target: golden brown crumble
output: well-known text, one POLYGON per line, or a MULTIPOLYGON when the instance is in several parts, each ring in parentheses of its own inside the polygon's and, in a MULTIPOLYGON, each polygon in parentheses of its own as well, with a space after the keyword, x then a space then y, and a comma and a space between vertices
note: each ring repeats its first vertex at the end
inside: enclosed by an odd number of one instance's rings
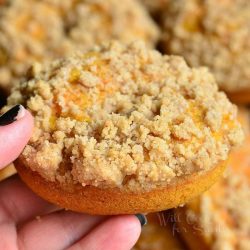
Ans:
POLYGON ((85 53, 57 61, 45 66, 29 82, 25 82, 16 87, 8 100, 9 105, 21 103, 28 107, 35 117, 35 129, 31 140, 23 152, 23 156, 32 170, 37 171, 45 178, 52 181, 58 180, 63 181, 68 178, 85 185, 91 185, 105 187, 133 187, 137 185, 144 187, 159 185, 165 185, 177 177, 211 169, 217 164, 226 159, 231 148, 242 141, 243 134, 239 124, 236 120, 236 107, 230 103, 224 93, 218 91, 216 83, 212 75, 204 68, 189 68, 181 57, 171 56, 163 56, 157 51, 147 49, 144 43, 138 42, 133 43, 127 46, 114 42, 108 45, 91 50, 85 53))
POLYGON ((30 65, 34 62, 43 62, 71 54, 75 49, 83 50, 105 41, 112 39, 116 39, 125 42, 129 42, 138 39, 142 39, 151 47, 153 47, 159 35, 158 29, 142 6, 134 0, 123 0, 122 4, 116 0, 87 0, 77 1, 45 0, 41 1, 33 0, 6 0, 5 5, 1 7, 0 12, 0 86, 7 88, 13 85, 13 83, 23 77, 30 65))
POLYGON ((193 229, 197 231, 195 233, 202 232, 205 240, 212 250, 232 249, 245 250, 250 250, 250 238, 249 234, 250 230, 250 178, 250 169, 249 164, 250 160, 249 156, 250 144, 250 140, 249 115, 247 116, 247 126, 245 129, 247 136, 243 145, 231 154, 229 162, 229 168, 224 178, 216 184, 208 191, 200 196, 199 199, 193 201, 187 205, 187 214, 190 225, 196 224, 193 229))
POLYGON ((163 17, 163 26, 165 31, 162 38, 163 42, 163 46, 166 52, 182 55, 191 66, 208 66, 215 75, 219 85, 222 89, 231 92, 238 91, 246 89, 250 90, 250 70, 249 66, 250 60, 250 0, 227 0, 223 1, 211 0, 204 1, 196 0, 177 0, 175 1, 170 1, 163 17))
POLYGON ((249 213, 250 201, 250 183, 246 176, 237 174, 232 171, 231 170, 223 180, 209 191, 203 194, 199 199, 199 212, 194 210, 188 205, 187 215, 191 224, 196 222, 195 230, 199 230, 199 232, 203 232, 205 238, 212 250, 232 249, 246 250, 250 249, 250 239, 249 235, 250 225, 250 217, 249 213))

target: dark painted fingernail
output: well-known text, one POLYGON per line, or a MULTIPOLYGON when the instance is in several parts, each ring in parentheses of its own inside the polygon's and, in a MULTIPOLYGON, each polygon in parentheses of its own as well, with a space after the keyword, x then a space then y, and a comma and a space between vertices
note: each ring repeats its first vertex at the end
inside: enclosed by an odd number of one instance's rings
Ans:
POLYGON ((140 222, 140 223, 142 227, 147 224, 147 219, 145 215, 141 214, 136 214, 135 216, 137 217, 140 222))
POLYGON ((17 105, 15 106, 2 115, 0 117, 0 126, 3 126, 8 125, 16 121, 21 119, 25 114, 25 108, 21 105, 17 105))

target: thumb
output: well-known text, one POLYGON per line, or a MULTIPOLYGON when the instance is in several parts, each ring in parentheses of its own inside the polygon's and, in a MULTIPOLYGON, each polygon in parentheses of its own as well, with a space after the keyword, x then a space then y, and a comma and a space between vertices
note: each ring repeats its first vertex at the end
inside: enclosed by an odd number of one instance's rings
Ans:
POLYGON ((0 169, 6 166, 17 158, 24 148, 28 141, 31 135, 33 127, 33 123, 34 123, 32 115, 21 105, 17 105, 5 113, 0 117, 0 169))

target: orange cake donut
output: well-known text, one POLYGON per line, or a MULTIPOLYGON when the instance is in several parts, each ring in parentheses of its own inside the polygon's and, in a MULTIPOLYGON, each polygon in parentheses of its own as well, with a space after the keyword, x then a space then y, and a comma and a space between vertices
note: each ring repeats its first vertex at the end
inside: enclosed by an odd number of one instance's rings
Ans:
POLYGON ((165 52, 173 54, 178 54, 184 57, 191 66, 208 66, 214 75, 221 89, 227 92, 228 96, 235 102, 240 103, 250 103, 250 71, 249 67, 250 59, 250 0, 226 0, 222 1, 212 0, 203 1, 191 0, 172 0, 164 11, 162 19, 163 30, 162 41, 162 48, 165 52))
POLYGON ((233 249, 246 250, 250 249, 250 238, 249 234, 250 228, 250 218, 249 214, 250 208, 250 167, 249 162, 250 142, 249 113, 245 111, 241 111, 240 117, 244 124, 247 133, 247 137, 243 146, 233 152, 230 157, 229 162, 229 170, 221 181, 216 184, 208 191, 182 208, 178 208, 175 213, 178 220, 179 227, 183 237, 191 248, 195 250, 200 249, 209 249, 216 250, 233 249))
POLYGON ((129 42, 138 39, 142 39, 152 48, 159 37, 158 28, 153 22, 143 6, 135 0, 123 0, 122 4, 116 0, 84 0, 78 1, 74 0, 70 1, 46 0, 39 1, 35 0, 6 0, 0 10, 0 87, 5 88, 8 92, 11 86, 16 82, 21 80, 32 63, 37 62, 46 62, 72 53, 72 51, 85 49, 105 41, 112 39, 117 39, 125 42, 129 42))
POLYGON ((15 168, 13 164, 8 165, 10 166, 5 167, 5 168, 0 170, 0 181, 2 181, 7 178, 17 173, 15 168))
POLYGON ((180 205, 209 188, 223 172, 229 151, 243 140, 243 132, 236 118, 237 108, 229 102, 224 93, 218 91, 216 82, 206 68, 189 68, 182 58, 173 56, 163 56, 157 51, 148 49, 144 43, 136 42, 126 45, 114 42, 77 55, 59 60, 43 66, 30 80, 19 84, 8 99, 9 107, 18 103, 27 107, 35 117, 35 127, 32 138, 15 164, 22 179, 39 195, 52 202, 72 210, 96 214, 118 214, 143 213, 163 210, 180 205))
POLYGON ((142 228, 142 232, 140 237, 138 241, 132 250, 168 250, 184 250, 186 249, 180 240, 177 235, 173 230, 172 225, 170 222, 172 220, 173 216, 169 211, 165 211, 160 213, 155 213, 147 215, 148 223, 145 227, 142 228))

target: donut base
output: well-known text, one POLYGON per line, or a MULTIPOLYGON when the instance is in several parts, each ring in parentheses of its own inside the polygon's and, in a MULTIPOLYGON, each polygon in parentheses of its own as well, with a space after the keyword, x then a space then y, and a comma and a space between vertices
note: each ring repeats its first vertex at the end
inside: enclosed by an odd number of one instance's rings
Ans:
POLYGON ((202 234, 202 230, 200 226, 193 222, 190 222, 186 215, 186 209, 187 208, 183 207, 181 208, 177 208, 174 212, 177 224, 178 232, 180 232, 180 236, 191 250, 195 250, 199 249, 206 250, 211 250, 211 247, 209 243, 206 239, 204 235, 202 234))
POLYGON ((36 172, 25 166, 24 162, 20 158, 15 162, 15 166, 22 180, 37 194, 46 200, 63 208, 78 212, 82 212, 90 214, 103 215, 130 214, 155 212, 164 210, 178 206, 185 203, 208 189, 211 185, 217 181, 224 171, 226 166, 225 161, 219 164, 211 170, 203 174, 193 174, 186 177, 178 178, 178 181, 174 184, 170 184, 165 187, 157 188, 147 192, 138 192, 134 193, 125 189, 111 188, 102 189, 97 187, 89 186, 83 187, 81 184, 64 186, 56 182, 47 181, 36 172))
POLYGON ((230 100, 234 103, 239 104, 250 104, 250 90, 243 90, 241 91, 234 92, 230 93, 232 92, 227 92, 227 95, 230 100))
POLYGON ((11 164, 9 165, 3 169, 1 170, 0 171, 0 181, 2 181, 8 178, 17 173, 15 168, 13 164, 11 164))

